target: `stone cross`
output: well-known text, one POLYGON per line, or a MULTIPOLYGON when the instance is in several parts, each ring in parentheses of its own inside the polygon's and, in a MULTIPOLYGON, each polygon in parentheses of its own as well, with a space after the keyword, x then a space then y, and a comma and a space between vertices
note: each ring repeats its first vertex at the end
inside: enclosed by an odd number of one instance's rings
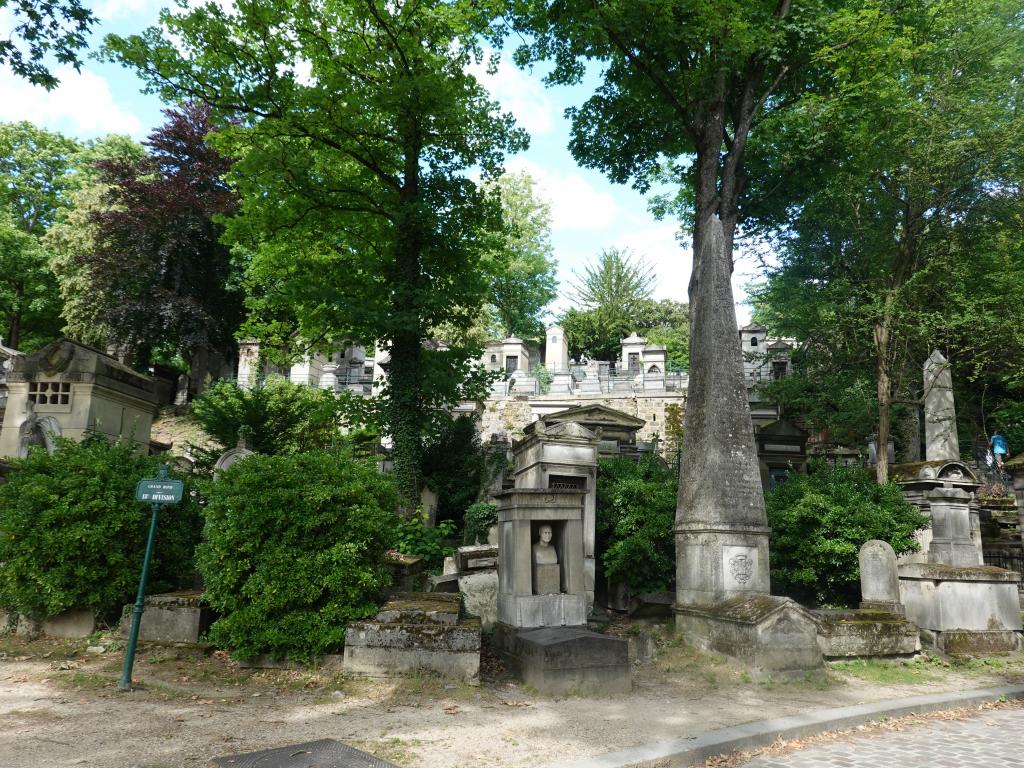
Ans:
POLYGON ((896 557, 893 549, 886 541, 872 540, 861 546, 859 553, 861 596, 860 609, 884 611, 904 615, 904 608, 900 601, 899 584, 896 557))
POLYGON ((948 360, 936 349, 924 364, 924 397, 926 452, 926 461, 955 461, 960 459, 951 373, 948 360))
POLYGON ((714 215, 709 219, 706 236, 695 261, 690 287, 691 327, 689 382, 684 426, 683 453, 675 526, 677 570, 677 604, 681 606, 707 605, 736 595, 769 594, 768 553, 768 529, 737 326, 731 281, 732 265, 720 220, 714 215))

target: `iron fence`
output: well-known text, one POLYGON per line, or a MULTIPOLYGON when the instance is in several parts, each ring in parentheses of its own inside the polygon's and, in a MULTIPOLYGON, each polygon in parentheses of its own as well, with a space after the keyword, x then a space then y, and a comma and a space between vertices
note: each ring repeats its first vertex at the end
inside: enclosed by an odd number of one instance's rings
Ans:
POLYGON ((994 566, 1008 570, 1024 575, 1024 552, 1016 551, 999 550, 997 551, 985 551, 983 557, 985 565, 989 565, 994 566))

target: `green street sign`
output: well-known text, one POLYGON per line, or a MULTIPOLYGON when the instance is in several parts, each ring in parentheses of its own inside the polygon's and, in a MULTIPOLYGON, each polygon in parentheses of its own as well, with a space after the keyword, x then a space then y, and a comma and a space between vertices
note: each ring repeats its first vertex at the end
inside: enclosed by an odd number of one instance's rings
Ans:
POLYGON ((137 501, 145 502, 153 504, 175 504, 181 501, 183 493, 183 484, 181 480, 167 479, 144 479, 137 484, 135 497, 137 501))

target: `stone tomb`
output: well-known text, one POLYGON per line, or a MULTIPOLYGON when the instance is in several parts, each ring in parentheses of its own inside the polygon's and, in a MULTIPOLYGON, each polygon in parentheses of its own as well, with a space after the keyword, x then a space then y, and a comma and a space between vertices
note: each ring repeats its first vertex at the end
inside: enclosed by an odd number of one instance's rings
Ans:
POLYGON ((896 556, 891 546, 886 541, 872 540, 862 545, 859 554, 861 597, 860 610, 819 610, 813 612, 818 628, 818 640, 822 653, 826 658, 873 657, 891 657, 910 656, 921 649, 918 626, 904 618, 904 608, 900 601, 896 556))
POLYGON ((495 648, 521 680, 547 695, 622 693, 631 689, 627 642, 590 631, 586 625, 588 611, 584 579, 583 516, 583 491, 517 488, 498 494, 499 553, 498 618, 494 636, 495 648))
MULTIPOLYGON (((140 623, 139 640, 153 642, 198 643, 205 635, 214 619, 213 611, 202 600, 202 593, 198 591, 185 591, 150 595, 145 596, 144 609, 140 623)), ((119 628, 122 637, 128 637, 131 623, 132 603, 124 607, 119 628)))
POLYGON ((983 564, 980 535, 973 491, 979 486, 970 470, 960 462, 935 459, 920 465, 894 468, 894 476, 905 478, 900 482, 909 501, 917 503, 933 522, 927 536, 922 538, 922 553, 904 559, 898 567, 901 601, 906 609, 906 616, 921 628, 922 637, 946 653, 984 653, 1013 651, 1020 647, 1022 626, 1018 596, 1019 574, 983 564))
POLYGON ((887 611, 856 610, 817 610, 812 612, 818 625, 818 643, 823 656, 828 659, 855 658, 878 658, 909 657, 920 651, 921 646, 918 627, 901 616, 887 611))
POLYGON ((942 651, 949 653, 986 653, 1015 651, 1020 647, 1021 616, 1018 595, 1019 574, 992 566, 956 566, 938 563, 909 563, 899 566, 901 598, 906 607, 907 614, 921 629, 923 635, 942 651))
POLYGON ((475 681, 479 675, 481 631, 479 619, 460 617, 461 602, 458 595, 433 593, 399 593, 383 606, 375 618, 349 624, 347 628, 344 655, 344 669, 347 674, 375 677, 398 676, 419 669, 425 669, 449 677, 475 681))
POLYGON ((16 358, 7 378, 8 399, 0 435, 0 457, 23 457, 34 444, 52 451, 55 438, 64 437, 78 442, 88 434, 102 434, 112 440, 131 440, 142 454, 148 451, 152 421, 157 409, 156 381, 135 371, 110 356, 66 339, 61 339, 30 355, 16 358))

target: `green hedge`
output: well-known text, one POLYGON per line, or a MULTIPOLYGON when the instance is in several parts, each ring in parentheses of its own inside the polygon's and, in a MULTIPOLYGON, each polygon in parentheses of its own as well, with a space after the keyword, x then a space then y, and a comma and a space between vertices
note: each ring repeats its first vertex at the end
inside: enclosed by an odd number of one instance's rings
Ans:
POLYGON ((658 458, 649 455, 637 462, 626 459, 613 459, 600 461, 597 485, 597 543, 605 575, 614 582, 627 584, 635 593, 669 590, 675 580, 675 552, 672 531, 674 522, 678 482, 675 471, 658 458))
POLYGON ((771 528, 770 555, 772 591, 811 605, 834 607, 853 607, 859 603, 859 549, 867 540, 878 539, 887 541, 899 555, 919 549, 914 532, 927 526, 929 520, 904 498, 901 489, 894 483, 879 485, 875 480, 874 473, 864 469, 835 467, 817 464, 809 475, 793 474, 766 495, 767 517, 771 528))
MULTIPOLYGON (((156 476, 160 459, 138 455, 130 444, 111 444, 101 437, 92 437, 79 444, 61 440, 53 456, 36 449, 27 458, 15 460, 6 484, 0 485, 0 603, 1 608, 40 620, 74 609, 90 609, 98 613, 118 614, 124 604, 134 602, 150 519, 150 506, 134 501, 135 486, 139 479, 156 476)), ((153 593, 191 584, 194 575, 193 556, 201 525, 197 506, 187 491, 181 504, 165 508, 159 524, 148 592, 153 593)))
POLYGON ((396 544, 398 496, 391 481, 379 473, 373 462, 354 460, 346 453, 314 452, 272 456, 253 456, 229 468, 207 487, 205 539, 198 552, 198 565, 204 577, 208 603, 224 615, 211 628, 210 639, 244 659, 264 653, 301 662, 343 648, 346 623, 374 614, 390 582, 384 553, 396 544))

